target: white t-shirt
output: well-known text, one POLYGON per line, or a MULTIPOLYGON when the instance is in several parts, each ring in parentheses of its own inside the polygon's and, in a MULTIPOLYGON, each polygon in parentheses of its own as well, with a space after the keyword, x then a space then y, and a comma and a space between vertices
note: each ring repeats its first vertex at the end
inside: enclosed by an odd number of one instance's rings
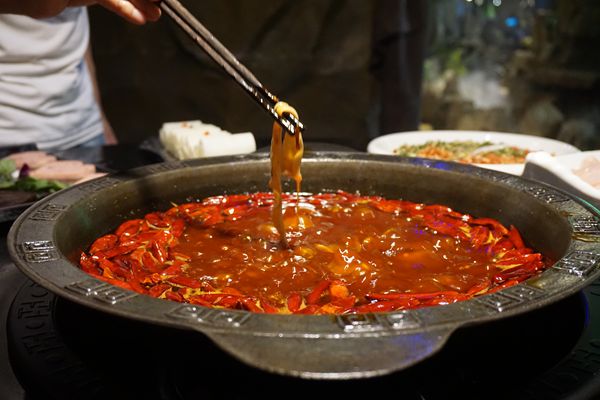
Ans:
POLYGON ((99 109, 95 99, 89 72, 83 59, 89 40, 89 24, 86 8, 67 8, 60 16, 39 20, 24 16, 5 14, 0 16, 0 146, 30 143, 36 143, 40 149, 51 149, 60 150, 76 146, 101 134, 103 129, 99 109))

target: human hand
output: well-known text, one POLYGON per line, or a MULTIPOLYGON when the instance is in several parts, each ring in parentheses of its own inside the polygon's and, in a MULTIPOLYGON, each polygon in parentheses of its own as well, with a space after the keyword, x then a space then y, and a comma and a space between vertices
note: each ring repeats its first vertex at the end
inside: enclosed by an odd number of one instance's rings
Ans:
POLYGON ((96 3, 119 15, 134 24, 143 24, 149 21, 157 21, 161 14, 161 11, 158 5, 159 0, 97 0, 96 3))

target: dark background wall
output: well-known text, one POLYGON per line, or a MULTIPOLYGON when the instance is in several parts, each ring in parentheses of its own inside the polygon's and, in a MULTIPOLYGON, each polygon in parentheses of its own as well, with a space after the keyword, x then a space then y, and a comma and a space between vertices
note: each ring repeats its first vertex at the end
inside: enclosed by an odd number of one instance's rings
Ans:
MULTIPOLYGON (((420 10, 425 2, 405 0, 205 0, 184 2, 191 12, 255 74, 270 91, 296 108, 307 128, 305 141, 338 143, 364 150, 369 139, 381 133, 382 87, 398 85, 410 101, 394 106, 390 112, 403 130, 416 129, 418 121, 418 89, 420 85, 420 33, 424 30, 420 10), (389 74, 390 64, 401 64, 409 52, 412 60, 418 62, 400 83, 389 74), (404 46, 393 45, 401 39, 404 46), (373 58, 373 48, 379 49, 373 58)), ((233 132, 253 131, 260 147, 269 144, 272 121, 236 83, 227 76, 167 18, 141 27, 131 25, 99 7, 90 7, 93 50, 104 108, 121 142, 138 143, 155 136, 163 122, 198 119, 218 125, 233 132)))

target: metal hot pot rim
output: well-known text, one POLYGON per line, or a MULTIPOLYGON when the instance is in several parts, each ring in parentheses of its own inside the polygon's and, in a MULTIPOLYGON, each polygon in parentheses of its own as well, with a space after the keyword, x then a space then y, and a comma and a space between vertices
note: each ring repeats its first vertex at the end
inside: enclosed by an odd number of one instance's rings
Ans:
POLYGON ((270 163, 266 154, 256 154, 156 164, 105 177, 63 190, 40 201, 24 212, 13 225, 8 236, 9 252, 16 265, 33 280, 61 297, 110 314, 176 328, 196 330, 209 337, 218 346, 247 364, 273 372, 307 378, 343 379, 376 376, 409 367, 437 352, 456 329, 531 311, 566 297, 596 279, 600 273, 600 234, 599 211, 579 199, 545 185, 495 171, 465 165, 432 160, 353 153, 316 152, 307 154, 302 163, 303 191, 312 192, 343 190, 419 202, 443 204, 469 214, 494 218, 518 228, 528 244, 557 262, 539 276, 502 291, 449 305, 387 313, 327 316, 266 315, 234 310, 214 309, 153 298, 109 285, 86 274, 77 267, 78 256, 97 237, 114 229, 123 220, 140 216, 149 211, 169 208, 171 204, 215 195, 268 190, 270 163))

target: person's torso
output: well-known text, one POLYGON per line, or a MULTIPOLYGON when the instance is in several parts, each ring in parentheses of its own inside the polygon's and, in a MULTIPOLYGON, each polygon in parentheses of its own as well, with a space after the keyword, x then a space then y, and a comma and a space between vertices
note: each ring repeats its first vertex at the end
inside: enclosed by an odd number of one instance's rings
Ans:
POLYGON ((57 17, 39 20, 17 15, 0 15, 0 145, 8 145, 35 142, 41 148, 64 148, 79 144, 99 134, 102 129, 101 120, 87 69, 83 59, 90 39, 86 8, 69 8, 57 17))

